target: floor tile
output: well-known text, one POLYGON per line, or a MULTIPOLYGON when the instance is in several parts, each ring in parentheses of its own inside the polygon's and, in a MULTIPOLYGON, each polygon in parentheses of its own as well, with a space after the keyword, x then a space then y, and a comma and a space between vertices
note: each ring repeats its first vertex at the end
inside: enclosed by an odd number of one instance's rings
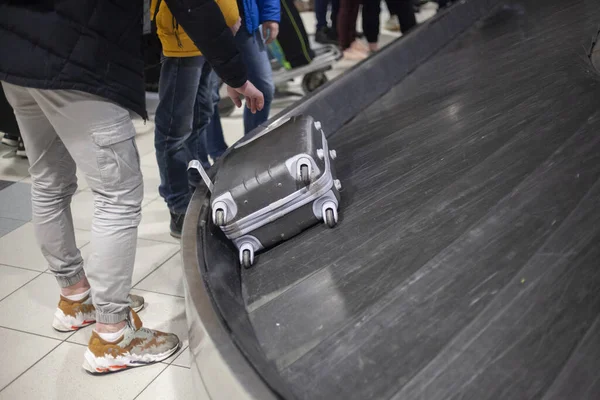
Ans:
POLYGON ((29 166, 28 160, 16 156, 16 150, 13 148, 5 152, 0 155, 0 180, 19 181, 29 176, 28 170, 29 166))
POLYGON ((1 190, 15 183, 14 181, 8 181, 0 180, 0 190, 1 190))
POLYGON ((75 344, 63 343, 0 393, 0 399, 36 400, 41 399, 47 400, 84 399, 88 400, 99 399, 115 399, 132 400, 155 378, 167 367, 162 363, 131 369, 114 374, 109 374, 101 377, 90 375, 83 370, 82 365, 85 348, 75 344))
POLYGON ((71 333, 61 333, 54 330, 51 325, 58 302, 59 296, 59 288, 55 279, 51 274, 40 274, 39 276, 4 299, 0 303, 0 326, 63 340, 68 337, 71 333))
POLYGON ((174 360, 172 364, 175 365, 182 367, 189 368, 191 367, 191 355, 189 347, 185 349, 184 349, 178 357, 174 360))
POLYGON ((6 144, 0 143, 0 159, 1 161, 1 156, 3 156, 8 153, 15 152, 15 147, 4 145, 6 144))
POLYGON ((26 221, 31 221, 31 186, 32 185, 18 182, 0 191, 0 217, 26 221))
MULTIPOLYGON (((179 246, 174 244, 165 243, 138 239, 136 257, 134 268, 132 284, 134 286, 169 259, 179 250, 179 246)), ((81 251, 85 261, 87 262, 92 250, 92 246, 85 246, 81 251)))
MULTIPOLYGON (((0 217, 0 238, 3 237, 21 226, 27 223, 26 221, 17 220, 13 219, 5 218, 0 217)), ((0 246, 0 253, 3 253, 5 249, 4 248, 0 246)))
POLYGON ((153 136, 154 130, 154 123, 151 121, 145 121, 141 118, 137 117, 139 118, 133 118, 132 120, 134 127, 136 131, 136 142, 139 136, 140 137, 149 135, 153 136))
POLYGON ((4 265, 0 265, 0 300, 7 296, 39 275, 39 272, 36 272, 4 265))
POLYGON ((0 366, 0 390, 1 390, 35 363, 61 343, 60 341, 39 336, 16 331, 4 328, 0 328, 0 343, 2 343, 2 355, 4 362, 0 366))
MULTIPOLYGON (((11 249, 8 251, 0 251, 0 264, 2 264, 34 270, 43 272, 48 268, 48 264, 42 254, 35 237, 33 224, 29 222, 0 238, 0 249, 11 249)), ((91 233, 88 231, 76 230, 76 244, 80 248, 89 243, 91 233)))
POLYGON ((143 206, 144 206, 155 200, 159 197, 159 186, 161 181, 160 178, 160 174, 157 166, 155 165, 153 166, 142 166, 141 168, 143 176, 144 188, 144 195, 143 206))
POLYGON ((145 156, 148 154, 154 154, 155 149, 154 144, 154 123, 148 122, 149 126, 151 126, 152 131, 148 133, 140 134, 136 135, 136 144, 138 148, 138 151, 141 157, 145 156))
MULTIPOLYGON (((139 314, 144 326, 153 329, 177 334, 183 343, 181 348, 176 354, 166 361, 169 363, 177 358, 181 354, 188 344, 187 326, 184 305, 184 299, 171 296, 137 290, 131 292, 145 297, 146 306, 139 314)), ((87 327, 78 331, 68 339, 68 342, 76 343, 86 345, 89 341, 93 327, 87 327)))
POLYGON ((171 365, 166 368, 139 396, 136 400, 185 400, 189 399, 200 400, 209 400, 210 398, 205 389, 194 387, 190 369, 180 367, 171 365))
POLYGON ((149 291, 183 297, 184 293, 183 282, 182 262, 180 253, 178 253, 151 274, 136 285, 136 289, 146 290, 149 291))
POLYGON ((221 122, 223 129, 224 136, 226 143, 230 146, 237 142, 238 140, 242 138, 244 134, 243 121, 241 117, 241 112, 236 109, 236 113, 240 113, 238 117, 236 114, 233 114, 233 118, 222 118, 221 122))
POLYGON ((141 156, 140 162, 142 166, 153 166, 157 167, 156 153, 153 151, 141 156))
POLYGON ((77 179, 77 186, 78 184, 77 192, 80 192, 90 188, 89 187, 89 186, 82 171, 78 169, 76 173, 77 179))
POLYGON ((170 214, 166 204, 160 197, 144 207, 142 211, 142 220, 138 230, 140 238, 164 242, 168 243, 179 244, 179 240, 170 236, 170 214))

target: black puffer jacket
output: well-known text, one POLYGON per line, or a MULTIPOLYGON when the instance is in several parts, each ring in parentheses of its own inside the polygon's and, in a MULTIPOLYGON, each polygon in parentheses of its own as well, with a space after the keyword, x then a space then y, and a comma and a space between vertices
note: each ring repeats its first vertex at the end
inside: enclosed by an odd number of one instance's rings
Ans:
MULTIPOLYGON (((142 43, 143 0, 0 0, 0 80, 22 86, 43 89, 72 89, 91 93, 113 101, 145 117, 144 64, 142 43)), ((234 87, 242 86, 246 80, 246 71, 231 34, 217 5, 213 0, 165 0, 176 18, 224 81, 234 87)))

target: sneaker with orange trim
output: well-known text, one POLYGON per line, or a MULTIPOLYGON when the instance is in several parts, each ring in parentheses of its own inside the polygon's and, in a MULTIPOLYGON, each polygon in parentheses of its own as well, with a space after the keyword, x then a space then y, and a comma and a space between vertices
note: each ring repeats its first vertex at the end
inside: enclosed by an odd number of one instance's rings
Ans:
MULTIPOLYGON (((70 332, 80 329, 96 322, 96 312, 90 295, 79 301, 72 301, 61 295, 59 303, 54 315, 54 319, 52 325, 54 329, 60 332, 70 332)), ((141 296, 130 294, 129 296, 130 306, 134 311, 138 312, 144 308, 145 299, 141 296)))
POLYGON ((141 366, 155 363, 165 360, 176 352, 181 347, 181 342, 175 334, 165 333, 143 327, 142 323, 136 313, 132 310, 123 334, 120 338, 113 342, 104 341, 97 332, 93 330, 85 355, 83 368, 91 374, 101 374, 120 371, 128 368, 141 366))

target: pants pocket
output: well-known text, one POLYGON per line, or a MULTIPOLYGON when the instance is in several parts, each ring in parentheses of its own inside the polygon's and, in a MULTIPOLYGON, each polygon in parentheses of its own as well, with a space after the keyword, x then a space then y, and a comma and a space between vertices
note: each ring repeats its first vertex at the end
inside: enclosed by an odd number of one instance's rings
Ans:
POLYGON ((97 147, 96 151, 97 163, 103 186, 107 190, 133 190, 139 187, 142 183, 142 176, 140 166, 140 158, 135 139, 135 129, 129 117, 127 117, 108 127, 94 130, 92 134, 92 139, 97 147))

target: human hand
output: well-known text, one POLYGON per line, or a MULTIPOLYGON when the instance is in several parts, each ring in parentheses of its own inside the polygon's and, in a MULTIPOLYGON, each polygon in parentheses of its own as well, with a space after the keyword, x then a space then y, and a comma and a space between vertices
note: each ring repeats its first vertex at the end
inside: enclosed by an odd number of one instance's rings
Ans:
POLYGON ((262 24, 263 38, 264 38, 267 45, 271 43, 277 38, 279 31, 279 25, 277 22, 271 21, 267 21, 262 24))
POLYGON ((246 105, 251 111, 254 115, 258 111, 262 110, 264 106, 264 98, 263 93, 258 90, 250 81, 246 81, 244 85, 238 88, 233 88, 227 85, 227 90, 228 96, 232 99, 234 103, 238 108, 242 106, 240 95, 244 96, 246 100, 246 105))
POLYGON ((239 30, 241 26, 241 18, 238 18, 237 22, 232 26, 231 25, 230 29, 232 33, 234 37, 235 36, 239 30))

